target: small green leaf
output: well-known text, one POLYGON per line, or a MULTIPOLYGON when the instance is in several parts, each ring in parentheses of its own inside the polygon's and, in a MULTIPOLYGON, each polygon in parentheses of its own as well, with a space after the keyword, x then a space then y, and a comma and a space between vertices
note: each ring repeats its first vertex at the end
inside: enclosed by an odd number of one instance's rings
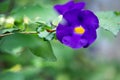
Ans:
POLYGON ((41 38, 44 38, 48 36, 49 34, 49 32, 45 31, 41 32, 37 35, 41 38))
POLYGON ((50 41, 51 40, 55 38, 55 33, 54 32, 52 33, 48 33, 50 34, 46 36, 45 39, 50 41))
POLYGON ((16 28, 11 28, 9 29, 2 29, 0 30, 0 34, 8 33, 18 31, 20 30, 16 28))
POLYGON ((53 60, 56 59, 53 53, 51 46, 48 41, 44 41, 41 39, 35 34, 34 35, 32 34, 19 34, 18 33, 4 37, 0 40, 0 51, 13 54, 22 53, 23 49, 24 51, 26 47, 27 48, 31 50, 33 54, 37 55, 38 56, 49 60, 53 60))
POLYGON ((102 28, 107 30, 111 32, 115 35, 117 35, 118 31, 119 33, 120 27, 120 16, 117 15, 113 12, 99 12, 95 14, 98 16, 100 23, 100 27, 102 27, 102 28))
POLYGON ((37 32, 41 32, 47 30, 51 30, 52 28, 52 27, 44 23, 39 22, 35 22, 38 23, 39 27, 37 28, 37 32))
POLYGON ((56 26, 58 26, 58 25, 62 20, 63 16, 61 15, 59 15, 58 18, 57 18, 54 20, 53 20, 52 24, 56 26))
POLYGON ((39 25, 36 23, 28 23, 30 24, 25 24, 24 27, 25 27, 25 31, 29 31, 27 32, 32 31, 36 31, 39 25))

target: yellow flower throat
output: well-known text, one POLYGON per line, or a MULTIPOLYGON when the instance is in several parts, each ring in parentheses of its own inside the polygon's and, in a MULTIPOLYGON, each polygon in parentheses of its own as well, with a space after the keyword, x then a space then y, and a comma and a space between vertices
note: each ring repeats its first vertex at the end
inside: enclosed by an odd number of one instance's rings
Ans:
POLYGON ((78 34, 84 34, 85 30, 82 26, 79 26, 74 28, 74 32, 78 34))

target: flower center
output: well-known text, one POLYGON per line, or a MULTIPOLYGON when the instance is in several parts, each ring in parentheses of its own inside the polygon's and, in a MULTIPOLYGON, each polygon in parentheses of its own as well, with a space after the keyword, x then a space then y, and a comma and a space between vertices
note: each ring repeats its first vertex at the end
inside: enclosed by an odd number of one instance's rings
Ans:
POLYGON ((79 26, 74 28, 74 32, 78 34, 84 34, 85 30, 82 26, 79 26))

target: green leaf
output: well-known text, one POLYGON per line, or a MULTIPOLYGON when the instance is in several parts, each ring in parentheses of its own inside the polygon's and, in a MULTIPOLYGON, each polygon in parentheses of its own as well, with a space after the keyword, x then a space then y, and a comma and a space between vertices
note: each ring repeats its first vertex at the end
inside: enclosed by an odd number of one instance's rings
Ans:
POLYGON ((58 25, 62 20, 63 16, 61 15, 59 15, 58 18, 57 18, 54 20, 53 20, 52 24, 56 26, 58 26, 58 25))
POLYGON ((102 28, 107 30, 111 32, 115 35, 117 35, 118 31, 119 33, 120 27, 120 16, 117 15, 113 12, 99 12, 95 14, 98 16, 100 23, 100 27, 102 27, 102 28))
POLYGON ((0 29, 0 34, 8 33, 18 31, 20 30, 16 28, 10 28, 8 29, 0 29))
POLYGON ((42 32, 46 30, 51 30, 52 28, 52 26, 50 26, 44 23, 39 22, 35 22, 38 23, 39 27, 37 28, 37 32, 42 32))
POLYGON ((25 78, 21 73, 17 72, 16 73, 10 72, 5 72, 0 74, 0 79, 3 80, 24 80, 25 78))
POLYGON ((51 33, 45 37, 45 39, 51 41, 49 40, 56 39, 56 36, 54 32, 52 33, 51 33))
POLYGON ((55 13, 52 6, 48 6, 44 7, 39 5, 33 5, 35 6, 30 6, 20 7, 13 10, 11 14, 13 16, 17 19, 19 19, 21 15, 21 17, 27 16, 28 17, 33 21, 35 21, 36 18, 37 20, 38 16, 41 20, 42 21, 48 22, 57 17, 57 13, 56 15, 55 13))
POLYGON ((36 31, 39 25, 36 23, 29 23, 28 25, 26 24, 23 26, 25 27, 25 31, 29 31, 27 32, 32 31, 36 31))
POLYGON ((41 44, 35 47, 30 49, 34 54, 38 56, 42 56, 44 59, 49 60, 55 61, 56 59, 57 58, 53 55, 53 51, 51 45, 49 41, 45 41, 41 40, 41 44), (47 56, 47 57, 46 58, 46 56, 47 56))
POLYGON ((35 35, 31 34, 19 34, 18 33, 4 37, 0 40, 0 51, 13 54, 22 53, 23 50, 24 52, 25 48, 26 48, 30 49, 32 52, 34 54, 38 56, 49 60, 53 60, 56 59, 53 53, 51 46, 48 41, 44 41, 37 36, 39 35, 33 34, 35 35))
POLYGON ((44 32, 41 32, 38 34, 40 38, 44 38, 48 36, 49 34, 50 33, 46 31, 42 31, 44 32))

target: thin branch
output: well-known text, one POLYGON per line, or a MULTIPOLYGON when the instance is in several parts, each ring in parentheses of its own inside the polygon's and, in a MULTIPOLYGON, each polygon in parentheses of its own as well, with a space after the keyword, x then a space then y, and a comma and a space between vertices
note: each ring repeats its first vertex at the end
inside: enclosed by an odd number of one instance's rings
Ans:
POLYGON ((46 31, 51 33, 57 31, 55 30, 48 30, 46 31))
MULTIPOLYGON (((0 34, 0 37, 3 37, 14 34, 16 33, 6 33, 4 34, 0 34)), ((19 32, 17 33, 26 34, 37 34, 37 32, 19 32)))

